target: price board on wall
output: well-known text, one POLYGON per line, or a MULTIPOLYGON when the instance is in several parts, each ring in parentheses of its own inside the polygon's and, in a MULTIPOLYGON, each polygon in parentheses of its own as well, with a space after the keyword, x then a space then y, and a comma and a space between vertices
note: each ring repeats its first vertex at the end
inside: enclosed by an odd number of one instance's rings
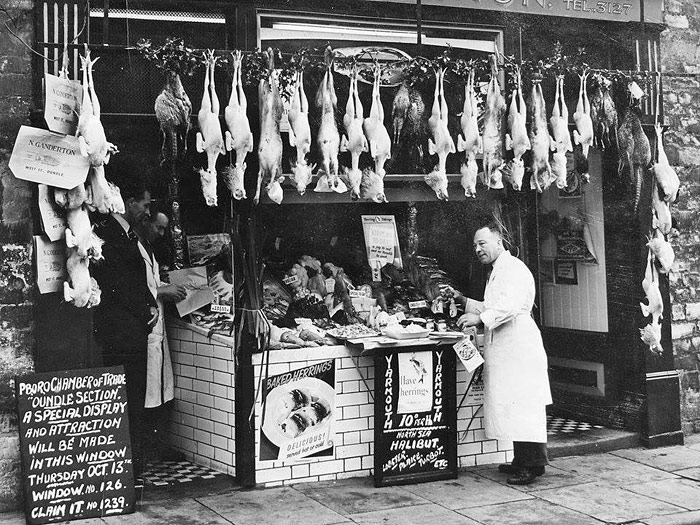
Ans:
POLYGON ((455 351, 448 345, 425 345, 413 347, 395 347, 383 349, 375 355, 375 418, 374 481, 376 487, 457 478, 456 409, 456 380, 455 351))
POLYGON ((26 523, 40 524, 95 517, 103 517, 134 512, 135 499, 127 407, 126 380, 123 367, 104 368, 35 374, 15 379, 25 502, 26 523))

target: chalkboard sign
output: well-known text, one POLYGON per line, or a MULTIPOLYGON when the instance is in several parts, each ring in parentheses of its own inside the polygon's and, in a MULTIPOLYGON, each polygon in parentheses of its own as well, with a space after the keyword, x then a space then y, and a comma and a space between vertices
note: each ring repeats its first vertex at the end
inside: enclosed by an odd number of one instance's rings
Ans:
POLYGON ((375 356, 375 417, 374 482, 376 487, 457 478, 455 386, 456 379, 455 352, 449 345, 425 345, 410 347, 394 347, 378 350, 375 356))
POLYGON ((23 471, 26 519, 29 524, 41 524, 76 519, 133 513, 135 500, 127 408, 126 379, 122 366, 96 369, 37 374, 16 378, 21 456, 23 471))

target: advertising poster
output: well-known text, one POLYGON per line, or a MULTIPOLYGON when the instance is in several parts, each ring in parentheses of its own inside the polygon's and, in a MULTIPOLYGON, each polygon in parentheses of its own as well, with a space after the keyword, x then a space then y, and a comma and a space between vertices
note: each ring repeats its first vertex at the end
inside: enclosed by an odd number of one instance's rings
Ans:
POLYGON ((45 76, 45 108, 44 115, 48 128, 52 131, 68 135, 75 135, 81 106, 82 96, 82 87, 80 82, 63 78, 47 73, 45 76))
POLYGON ((37 264, 37 284, 40 294, 59 292, 63 290, 63 283, 66 279, 66 264, 65 243, 62 241, 50 242, 42 235, 40 236, 34 236, 34 246, 37 264))
POLYGON ((71 189, 86 181, 89 168, 89 159, 81 155, 78 138, 73 136, 57 134, 46 130, 25 126, 21 126, 15 142, 9 163, 9 167, 15 177, 22 180, 26 180, 65 189, 71 189))
POLYGON ((260 461, 272 460, 297 461, 308 457, 333 456, 334 435, 333 428, 335 406, 335 371, 334 360, 329 360, 285 373, 267 378, 263 388, 263 406, 259 456, 260 461))
POLYGON ((197 267, 170 271, 168 275, 171 284, 182 285, 186 288, 186 298, 176 304, 176 308, 180 317, 189 314, 202 307, 211 303, 214 298, 214 293, 209 286, 207 279, 207 271, 205 267, 197 267))
POLYGON ((398 354, 399 376, 398 404, 397 413, 402 414, 417 412, 428 412, 432 410, 433 378, 432 355, 430 351, 410 352, 398 354))
POLYGON ((380 269, 387 264, 393 264, 401 269, 402 262, 395 218, 393 215, 363 215, 362 220, 368 263, 372 269, 372 275, 373 281, 381 281, 380 269))

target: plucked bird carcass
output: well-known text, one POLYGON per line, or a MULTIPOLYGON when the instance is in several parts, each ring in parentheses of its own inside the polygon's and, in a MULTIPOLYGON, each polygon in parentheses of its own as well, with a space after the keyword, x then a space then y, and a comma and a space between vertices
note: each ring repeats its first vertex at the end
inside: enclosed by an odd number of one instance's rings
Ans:
POLYGON ((644 317, 652 316, 652 323, 658 324, 663 314, 663 302, 659 287, 659 276, 652 259, 652 254, 650 250, 647 259, 647 263, 644 278, 642 282, 642 287, 646 295, 647 301, 647 305, 640 303, 641 310, 644 317))
POLYGON ((587 92, 587 82, 588 72, 584 70, 583 74, 579 75, 580 81, 578 100, 576 110, 573 117, 576 128, 573 133, 574 143, 582 146, 583 157, 587 159, 589 149, 593 144, 593 125, 591 117, 591 107, 587 92))
POLYGON ((671 205, 676 200, 680 182, 678 176, 675 171, 670 165, 667 156, 663 147, 663 134, 662 127, 659 123, 655 123, 655 131, 657 139, 658 161, 651 167, 651 171, 654 176, 656 181, 664 193, 663 200, 671 205))
POLYGON ((75 209, 68 209, 66 216, 67 226, 65 232, 65 238, 67 247, 76 251, 79 257, 97 260, 102 259, 102 246, 103 242, 93 231, 87 210, 83 206, 75 209))
POLYGON ((90 167, 89 178, 90 183, 87 189, 87 195, 85 201, 86 205, 90 211, 97 211, 102 214, 106 214, 111 212, 120 213, 124 213, 124 205, 119 188, 111 182, 106 180, 105 174, 104 165, 90 167))
POLYGON ((360 99, 357 84, 359 71, 355 66, 351 74, 346 111, 343 120, 345 131, 345 135, 341 136, 340 151, 346 152, 350 152, 351 158, 351 166, 345 170, 345 175, 346 183, 350 188, 351 198, 360 198, 360 186, 362 177, 362 173, 359 167, 359 161, 362 153, 368 151, 368 147, 367 140, 363 131, 363 106, 360 99))
POLYGON ((370 154, 374 161, 374 170, 381 178, 386 174, 384 167, 386 162, 391 156, 391 148, 392 142, 388 132, 384 124, 384 109, 381 102, 380 95, 380 89, 381 69, 377 61, 375 62, 374 69, 374 77, 370 110, 369 117, 365 118, 363 122, 363 130, 367 139, 368 146, 370 154))
POLYGON ((527 109, 522 91, 522 82, 519 67, 516 71, 516 86, 511 95, 511 101, 507 120, 509 133, 506 136, 506 141, 505 145, 506 149, 513 151, 513 156, 506 178, 515 190, 520 190, 522 186, 522 182, 525 170, 522 155, 527 151, 531 149, 531 144, 528 136, 526 124, 527 114, 527 109))
POLYGON ((653 321, 640 330, 640 338, 649 348, 653 352, 659 355, 663 353, 663 348, 661 345, 661 324, 652 322, 653 321))
POLYGON ((548 188, 552 180, 552 168, 550 164, 549 157, 551 138, 549 134, 546 113, 546 105, 542 91, 541 84, 541 75, 533 79, 533 82, 530 101, 528 108, 530 115, 529 139, 530 138, 532 153, 532 175, 530 181, 531 189, 536 189, 539 193, 548 188))
POLYGON ((282 203, 283 191, 280 184, 283 180, 282 169, 283 144, 280 132, 280 123, 283 112, 283 103, 280 95, 278 83, 278 75, 274 67, 274 57, 273 50, 268 48, 267 52, 268 62, 268 75, 260 80, 258 91, 260 112, 260 137, 258 149, 259 167, 256 192, 254 199, 255 204, 259 204, 261 186, 264 180, 268 196, 278 204, 282 203))
POLYGON ((360 186, 360 197, 363 199, 371 200, 378 203, 388 202, 384 190, 384 178, 374 171, 366 167, 362 172, 362 176, 360 186))
POLYGON ((551 164, 557 187, 563 190, 567 185, 567 168, 566 153, 573 151, 568 125, 568 109, 565 102, 564 93, 564 79, 563 75, 559 75, 557 79, 555 100, 550 122, 552 133, 551 146, 554 152, 553 159, 551 164))
POLYGON ((347 187, 339 178, 338 157, 340 145, 340 138, 335 117, 335 111, 337 104, 337 96, 335 92, 333 73, 333 67, 334 53, 329 45, 325 50, 324 57, 326 69, 316 95, 316 104, 320 112, 320 124, 317 137, 317 143, 320 153, 324 173, 320 177, 314 190, 320 192, 329 192, 333 191, 340 193, 347 191, 347 187))
POLYGON ((490 189, 503 189, 502 172, 504 161, 504 141, 506 102, 502 95, 498 81, 498 72, 497 57, 494 53, 490 58, 491 70, 490 79, 487 92, 482 136, 483 150, 483 162, 485 183, 490 189))
POLYGON ((672 225, 672 219, 669 204, 660 198, 658 183, 654 180, 652 190, 652 200, 653 216, 652 227, 657 228, 664 236, 671 232, 672 225))
POLYGON ((430 137, 428 141, 428 148, 431 155, 437 154, 438 162, 431 172, 423 176, 426 182, 440 200, 448 200, 446 161, 449 154, 456 152, 456 147, 448 129, 448 123, 449 115, 447 102, 444 95, 444 79, 445 69, 441 67, 435 71, 435 83, 434 96, 431 115, 428 121, 428 126, 430 137))
POLYGON ((224 111, 225 122, 228 129, 225 133, 225 147, 227 151, 235 151, 236 162, 224 171, 224 178, 233 198, 239 200, 247 198, 244 186, 247 154, 253 151, 253 138, 247 114, 247 101, 242 80, 242 53, 238 50, 232 53, 233 63, 233 73, 231 91, 228 104, 224 111))
POLYGON ((476 160, 476 154, 482 151, 482 145, 478 127, 478 105, 474 88, 475 72, 473 68, 469 73, 468 79, 465 85, 465 91, 463 109, 460 121, 462 134, 458 136, 457 150, 465 153, 465 157, 460 167, 461 179, 461 184, 467 197, 476 197, 476 185, 478 173, 478 166, 476 160))
POLYGON ((90 275, 88 267, 89 265, 89 258, 80 256, 76 248, 69 248, 66 264, 66 269, 68 274, 69 280, 64 282, 64 300, 79 308, 90 308, 99 304, 101 297, 101 292, 97 283, 90 275))
POLYGON ((629 171, 629 175, 635 188, 634 207, 636 213, 641 195, 642 179, 645 170, 651 161, 651 147, 647 136, 642 127, 641 122, 634 108, 629 106, 617 132, 617 137, 619 153, 619 167, 618 172, 621 174, 625 169, 629 171))
POLYGON ((215 65, 217 60, 212 49, 205 58, 206 68, 204 79, 204 86, 201 107, 198 113, 198 123, 200 129, 196 136, 196 148, 198 153, 206 152, 207 168, 199 170, 202 191, 207 206, 217 206, 217 178, 216 163, 219 155, 223 155, 225 151, 223 136, 219 116, 220 106, 215 87, 215 65))
POLYGON ((610 94, 611 81, 598 73, 593 76, 594 84, 594 89, 590 99, 590 106, 594 137, 592 143, 602 149, 617 143, 618 116, 615 104, 610 94))
POLYGON ((670 243, 664 239, 663 235, 658 228, 656 229, 653 237, 649 241, 647 245, 654 256, 661 266, 661 272, 665 274, 671 270, 675 257, 673 249, 670 243))
POLYGON ((288 139, 291 146, 296 147, 296 161, 291 165, 292 174, 298 193, 303 196, 312 178, 312 171, 316 165, 309 165, 307 159, 311 146, 311 133, 309 121, 309 104, 304 88, 303 71, 298 71, 295 75, 293 90, 288 116, 290 127, 288 139))
POLYGON ((187 150, 187 138, 191 125, 192 104, 182 85, 180 75, 174 71, 166 71, 166 83, 162 90, 156 98, 154 108, 156 117, 159 123, 161 132, 163 136, 163 142, 161 148, 161 158, 162 162, 168 161, 172 162, 183 157, 187 150))

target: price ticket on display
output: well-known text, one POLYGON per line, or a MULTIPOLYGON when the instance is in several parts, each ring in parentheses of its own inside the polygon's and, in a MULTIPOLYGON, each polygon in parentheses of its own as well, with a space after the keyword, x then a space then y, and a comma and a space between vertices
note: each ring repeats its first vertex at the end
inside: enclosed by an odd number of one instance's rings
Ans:
POLYGON ((44 117, 48 126, 51 131, 68 135, 75 135, 82 101, 82 87, 80 82, 63 78, 47 73, 45 76, 45 106, 44 117))
POLYGON ((38 202, 43 229, 50 241, 57 241, 63 238, 65 234, 66 224, 66 220, 64 214, 55 203, 48 186, 41 183, 38 187, 38 202))
POLYGON ((34 251, 36 255, 37 271, 37 286, 41 294, 57 292, 63 290, 63 283, 66 279, 66 264, 65 243, 61 241, 50 242, 42 235, 40 236, 34 236, 34 251))
POLYGON ((453 345, 454 350, 467 371, 471 373, 484 363, 484 360, 474 343, 468 337, 464 337, 463 339, 453 345))
POLYGON ((44 184, 65 189, 71 189, 85 182, 89 168, 89 159, 81 155, 78 139, 73 136, 57 134, 46 130, 25 126, 21 126, 15 142, 9 164, 10 169, 16 178, 44 184))

